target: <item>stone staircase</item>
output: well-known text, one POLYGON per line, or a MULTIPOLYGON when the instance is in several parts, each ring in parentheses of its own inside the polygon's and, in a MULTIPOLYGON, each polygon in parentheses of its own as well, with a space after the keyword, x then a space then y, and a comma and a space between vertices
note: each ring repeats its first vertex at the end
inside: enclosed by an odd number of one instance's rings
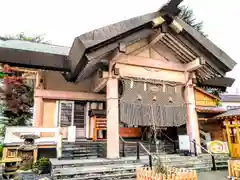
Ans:
MULTIPOLYGON (((100 179, 104 180, 121 179, 135 179, 135 171, 137 167, 149 165, 149 157, 146 151, 139 145, 140 160, 137 160, 137 141, 120 141, 120 152, 121 158, 116 160, 112 160, 106 159, 106 141, 90 141, 82 139, 78 139, 73 143, 63 139, 62 146, 62 158, 58 159, 51 159, 52 168, 51 173, 54 180, 65 180, 69 179, 76 180, 83 180, 100 179)), ((212 163, 212 159, 211 155, 207 154, 202 154, 197 157, 195 156, 181 156, 178 154, 171 154, 174 148, 172 143, 168 144, 161 142, 159 144, 160 153, 157 156, 156 151, 156 145, 152 144, 150 146, 149 142, 141 142, 144 146, 150 152, 156 156, 160 157, 162 163, 166 165, 175 167, 184 168, 194 169, 198 171, 210 171, 213 167, 212 163)), ((226 155, 222 155, 218 154, 220 155, 215 155, 215 161, 217 169, 223 168, 227 168, 227 160, 230 158, 226 155)), ((153 166, 156 162, 153 159, 153 166)))
MULTIPOLYGON (((102 140, 103 141, 94 141, 82 139, 76 139, 76 141, 74 142, 68 142, 67 140, 63 140, 62 143, 62 155, 61 159, 84 159, 97 158, 102 157, 102 158, 106 157, 106 141, 102 140)), ((125 141, 128 143, 124 143, 120 141, 120 156, 122 157, 137 156, 137 140, 133 141, 125 141)), ((171 154, 175 151, 174 150, 173 144, 162 142, 160 142, 159 145, 160 154, 171 154)), ((150 151, 148 152, 155 153, 156 151, 156 145, 145 141, 141 141, 141 143, 150 151)), ((147 155, 147 152, 140 147, 139 149, 140 155, 147 155)))
POLYGON ((135 157, 130 157, 132 158, 123 158, 116 160, 110 160, 102 158, 93 159, 77 160, 64 160, 50 159, 52 166, 51 175, 53 178, 53 180, 65 180, 69 179, 74 180, 92 180, 99 179, 103 180, 122 179, 122 180, 127 179, 133 179, 137 178, 135 172, 137 167, 141 167, 143 165, 141 161, 137 161, 135 157))
MULTIPOLYGON (((186 168, 193 169, 199 171, 209 171, 211 170, 213 166, 212 163, 212 159, 211 155, 207 154, 202 154, 196 157, 197 156, 181 156, 177 154, 168 155, 170 154, 166 155, 163 155, 159 156, 162 163, 166 165, 171 166, 182 168, 186 168)), ((228 167, 227 160, 229 159, 228 155, 220 154, 219 155, 215 155, 215 161, 217 170, 218 169, 226 168, 228 167)), ((144 162, 147 163, 147 161, 144 162)))
POLYGON ((62 155, 61 159, 88 159, 93 158, 106 157, 106 141, 91 141, 80 139, 76 139, 76 141, 74 142, 68 142, 67 140, 63 140, 62 145, 62 155))
MULTIPOLYGON (((64 180, 68 179, 77 180, 83 180, 100 179, 104 180, 121 179, 135 179, 135 171, 137 167, 145 166, 149 164, 149 157, 142 155, 138 161, 136 157, 137 156, 125 157, 115 160, 110 160, 105 158, 85 159, 61 160, 54 159, 50 159, 52 165, 52 169, 51 174, 54 180, 64 180)), ((212 167, 212 157, 208 154, 204 154, 197 156, 181 156, 177 154, 161 154, 159 156, 163 164, 176 167, 194 169, 198 171, 210 171, 212 167)), ((229 157, 225 155, 215 155, 215 160, 217 169, 227 168, 227 161, 229 157)), ((157 163, 153 160, 153 164, 157 163)))
MULTIPOLYGON (((125 141, 125 143, 124 144, 121 140, 120 143, 120 156, 123 157, 136 156, 137 154, 137 142, 136 140, 134 141, 125 141)), ((175 153, 174 150, 174 146, 172 143, 168 143, 161 141, 160 141, 158 146, 160 155, 161 154, 171 154, 175 153)), ((146 141, 141 141, 141 144, 150 152, 154 154, 155 152, 156 154, 156 145, 154 144, 152 144, 146 141)), ((140 147, 139 150, 140 155, 147 155, 147 153, 144 149, 140 147)))

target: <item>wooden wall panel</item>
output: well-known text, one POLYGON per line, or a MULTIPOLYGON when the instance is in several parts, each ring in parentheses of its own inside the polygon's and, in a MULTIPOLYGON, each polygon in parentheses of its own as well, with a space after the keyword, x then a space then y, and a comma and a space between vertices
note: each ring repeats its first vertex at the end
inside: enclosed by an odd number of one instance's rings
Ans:
POLYGON ((208 94, 204 94, 204 93, 199 91, 195 89, 195 95, 196 105, 199 106, 216 106, 216 99, 214 99, 214 98, 207 95, 208 94))
POLYGON ((205 123, 200 125, 202 130, 211 134, 212 141, 213 140, 217 140, 224 141, 224 137, 222 125, 220 123, 216 122, 214 123, 205 123))
MULTIPOLYGON (((49 100, 45 99, 44 101, 44 105, 43 120, 43 127, 47 128, 51 128, 55 127, 55 123, 56 107, 56 100, 49 100)), ((54 137, 54 133, 41 133, 41 137, 54 137)))

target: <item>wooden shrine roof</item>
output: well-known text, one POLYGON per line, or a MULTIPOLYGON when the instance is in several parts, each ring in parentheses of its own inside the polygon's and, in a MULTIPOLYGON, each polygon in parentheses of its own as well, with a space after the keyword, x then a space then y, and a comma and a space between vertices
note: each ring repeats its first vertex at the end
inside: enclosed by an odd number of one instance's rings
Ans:
POLYGON ((10 40, 2 41, 1 39, 0 44, 0 63, 5 63, 16 66, 22 67, 26 67, 40 69, 46 69, 60 71, 70 71, 69 64, 71 64, 67 62, 67 57, 70 49, 71 48, 62 46, 46 44, 30 42, 17 40, 10 40))
POLYGON ((179 57, 182 63, 187 63, 196 59, 196 57, 203 57, 207 63, 203 67, 197 70, 197 77, 203 80, 211 79, 217 77, 224 77, 227 71, 231 71, 236 64, 226 53, 197 31, 180 19, 176 18, 177 13, 181 10, 177 7, 182 0, 172 0, 158 11, 133 18, 117 23, 103 27, 81 35, 75 38, 71 48, 51 45, 46 45, 33 43, 29 44, 25 43, 22 47, 15 42, 14 46, 4 46, 1 40, 0 45, 0 63, 8 63, 12 65, 42 69, 46 69, 69 72, 63 76, 69 81, 80 81, 86 78, 102 65, 102 60, 113 56, 119 49, 120 42, 127 45, 132 44, 142 39, 144 39, 156 33, 156 29, 152 25, 152 21, 161 15, 168 22, 174 19, 183 27, 183 31, 179 34, 175 33, 168 28, 165 36, 159 41, 172 50, 175 55, 188 53, 190 57, 186 58, 179 57))
MULTIPOLYGON (((117 23, 106 26, 81 35, 75 38, 69 56, 70 62, 72 63, 71 67, 78 67, 70 69, 72 73, 66 78, 75 81, 79 81, 90 75, 97 67, 101 63, 101 59, 105 58, 114 53, 119 47, 119 43, 125 43, 126 45, 134 43, 151 35, 156 33, 156 31, 151 24, 153 19, 162 14, 161 8, 159 11, 147 14, 117 23), (80 56, 76 56, 77 52, 80 56), (82 52, 79 52, 80 48, 82 52)), ((162 43, 173 51, 176 55, 180 53, 184 55, 184 47, 187 47, 192 58, 187 59, 187 58, 181 60, 186 63, 192 61, 197 57, 202 57, 203 55, 206 61, 206 65, 197 72, 198 77, 205 80, 217 77, 224 77, 226 72, 231 71, 236 64, 229 56, 207 38, 180 19, 172 16, 184 29, 181 33, 177 34, 168 29, 166 35, 159 41, 162 43), (170 45, 174 43, 174 46, 170 45)), ((175 9, 178 7, 170 7, 170 9, 175 9)))
POLYGON ((236 109, 233 109, 229 110, 224 113, 221 114, 214 117, 214 119, 224 119, 230 117, 236 117, 240 116, 240 108, 236 109))

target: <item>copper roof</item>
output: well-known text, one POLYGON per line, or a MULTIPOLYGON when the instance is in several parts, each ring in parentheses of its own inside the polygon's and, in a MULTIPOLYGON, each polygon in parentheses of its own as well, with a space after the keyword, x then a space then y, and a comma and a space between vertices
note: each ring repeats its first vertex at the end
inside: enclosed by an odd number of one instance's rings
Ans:
POLYGON ((214 117, 216 119, 220 119, 230 117, 236 116, 240 116, 240 108, 236 109, 229 110, 226 112, 221 114, 214 117))

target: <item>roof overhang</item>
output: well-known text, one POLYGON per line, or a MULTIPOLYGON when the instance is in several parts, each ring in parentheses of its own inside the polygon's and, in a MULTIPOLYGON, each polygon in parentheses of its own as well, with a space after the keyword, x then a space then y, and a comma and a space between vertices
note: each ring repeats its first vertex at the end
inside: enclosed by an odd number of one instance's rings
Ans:
POLYGON ((200 83, 203 85, 209 86, 220 87, 231 87, 235 81, 235 79, 234 78, 226 77, 218 77, 210 79, 209 79, 202 82, 200 83))
POLYGON ((240 117, 240 109, 233 109, 226 111, 226 112, 221 114, 214 117, 214 119, 223 119, 236 117, 240 117))
MULTIPOLYGON (((183 42, 186 47, 196 55, 200 56, 203 55, 207 65, 204 67, 203 71, 196 75, 200 77, 208 72, 208 74, 205 79, 210 79, 216 77, 224 77, 227 72, 232 70, 236 63, 220 49, 205 37, 184 22, 176 18, 175 17, 179 11, 178 5, 183 0, 172 0, 158 11, 124 21, 104 27, 98 29, 80 36, 76 37, 71 48, 44 44, 32 43, 21 41, 25 45, 14 44, 4 45, 4 43, 8 43, 10 41, 0 41, 0 62, 16 66, 43 69, 47 69, 56 71, 71 72, 65 75, 66 80, 75 82, 80 81, 86 78, 100 66, 102 60, 112 56, 119 48, 119 43, 131 44, 154 33, 155 33, 153 24, 153 20, 161 15, 169 26, 174 19, 185 29, 179 34, 174 34, 179 41, 183 42), (211 72, 207 70, 211 68, 211 72)), ((172 38, 170 32, 166 38, 172 38)))
POLYGON ((221 113, 226 112, 226 109, 223 107, 212 107, 208 106, 210 107, 204 106, 196 106, 196 111, 200 113, 221 113))
MULTIPOLYGON (((172 35, 170 28, 168 28, 167 38, 170 39, 175 35, 177 40, 181 42, 194 54, 198 56, 203 56, 207 65, 196 75, 199 77, 205 76, 201 81, 218 77, 224 77, 227 72, 232 70, 236 63, 225 53, 205 37, 181 20, 176 18, 171 13, 159 11, 130 19, 98 29, 75 38, 69 57, 71 65, 71 74, 65 77, 68 81, 81 81, 95 71, 101 60, 106 58, 110 54, 120 48, 118 43, 123 42, 126 44, 133 43, 142 38, 144 34, 143 31, 154 32, 153 20, 161 15, 169 25, 174 20, 180 23, 184 30, 181 33, 172 35), (81 52, 75 48, 79 43, 81 47, 81 52), (126 41, 127 38, 132 38, 131 41, 126 41), (76 56, 77 53, 81 56, 76 56)), ((171 8, 166 8, 166 6, 162 9, 173 9, 171 12, 178 12, 173 10, 174 8, 178 10, 177 5, 173 7, 173 1, 170 1, 171 8)))
POLYGON ((43 69, 57 71, 68 72, 70 71, 69 62, 67 59, 68 53, 68 47, 55 46, 53 45, 35 43, 16 40, 8 40, 6 41, 0 41, 0 63, 4 63, 15 66, 32 68, 39 69, 43 69))

